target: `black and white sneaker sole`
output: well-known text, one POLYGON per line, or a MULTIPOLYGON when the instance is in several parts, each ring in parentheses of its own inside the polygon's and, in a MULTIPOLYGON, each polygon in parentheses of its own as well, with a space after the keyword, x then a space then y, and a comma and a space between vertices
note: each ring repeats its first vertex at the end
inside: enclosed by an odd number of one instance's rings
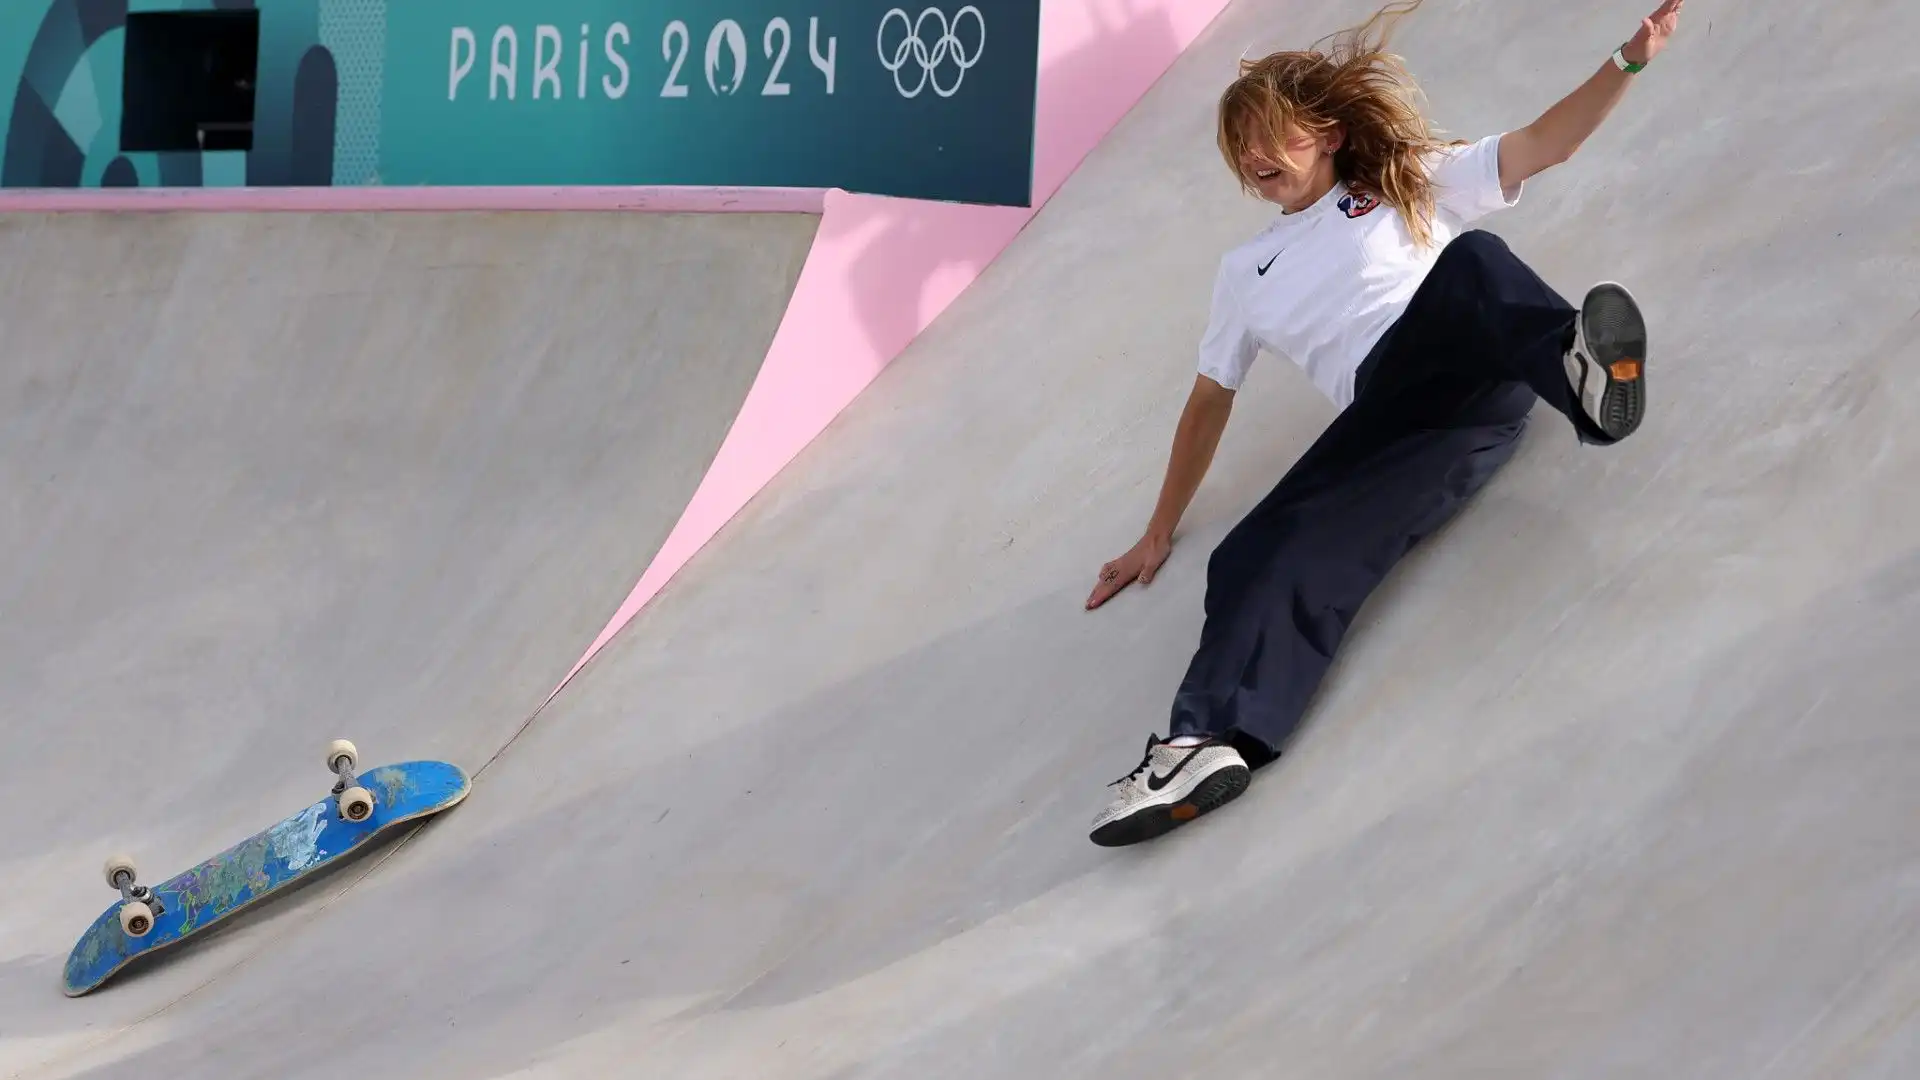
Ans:
POLYGON ((1090 835, 1092 842, 1101 847, 1127 846, 1153 839, 1227 804, 1246 791, 1250 782, 1250 769, 1243 764, 1228 764, 1205 776, 1182 798, 1162 803, 1152 803, 1097 827, 1090 835))
POLYGON ((1647 327, 1637 304, 1625 286, 1605 281, 1593 287, 1585 297, 1576 325, 1575 340, 1566 358, 1567 373, 1583 412, 1612 440, 1621 440, 1632 434, 1640 426, 1646 411, 1645 364, 1647 349, 1647 327))

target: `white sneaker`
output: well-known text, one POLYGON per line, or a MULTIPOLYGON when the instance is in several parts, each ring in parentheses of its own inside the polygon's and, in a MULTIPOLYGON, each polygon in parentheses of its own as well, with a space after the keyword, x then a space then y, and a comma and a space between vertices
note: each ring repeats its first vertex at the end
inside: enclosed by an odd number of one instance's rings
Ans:
POLYGON ((1178 746, 1149 735, 1145 756, 1133 772, 1110 785, 1117 792, 1113 802, 1095 819, 1090 837, 1096 845, 1111 847, 1137 843, 1154 838, 1231 801, 1247 789, 1251 771, 1240 754, 1228 744, 1213 740, 1190 746, 1178 746))
POLYGON ((1585 414, 1611 439, 1620 440, 1633 433, 1642 421, 1646 404, 1644 371, 1647 348, 1647 327, 1635 300, 1623 285, 1604 281, 1588 291, 1576 321, 1574 339, 1564 358, 1566 371, 1577 400, 1585 414))

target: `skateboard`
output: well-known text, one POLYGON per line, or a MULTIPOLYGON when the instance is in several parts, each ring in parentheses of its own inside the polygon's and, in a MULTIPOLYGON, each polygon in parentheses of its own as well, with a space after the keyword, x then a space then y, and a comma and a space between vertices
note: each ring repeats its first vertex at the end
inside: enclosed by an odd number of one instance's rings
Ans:
POLYGON ((80 936, 65 965, 64 990, 69 997, 92 991, 131 962, 205 931, 261 900, 352 855, 389 830, 455 806, 469 793, 470 779, 460 767, 443 761, 422 760, 383 765, 357 777, 358 750, 347 740, 336 740, 327 750, 327 767, 337 777, 329 795, 182 873, 153 887, 137 883, 135 864, 122 854, 110 858, 104 867, 108 885, 122 895, 80 936))

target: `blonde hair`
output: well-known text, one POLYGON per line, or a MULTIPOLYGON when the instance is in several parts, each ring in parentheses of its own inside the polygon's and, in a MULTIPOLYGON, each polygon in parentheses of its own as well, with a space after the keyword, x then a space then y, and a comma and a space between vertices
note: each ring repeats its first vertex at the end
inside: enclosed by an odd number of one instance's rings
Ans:
POLYGON ((1419 7, 1424 0, 1398 0, 1379 9, 1366 23, 1323 39, 1305 50, 1279 51, 1256 60, 1242 60, 1238 77, 1225 89, 1219 100, 1217 137, 1220 151, 1246 193, 1257 194, 1256 180, 1241 158, 1251 141, 1275 151, 1275 167, 1291 168, 1279 152, 1289 122, 1317 139, 1343 124, 1346 136, 1333 158, 1339 181, 1377 197, 1403 214, 1414 242, 1423 248, 1431 243, 1432 185, 1424 160, 1429 153, 1464 141, 1443 142, 1417 106, 1422 96, 1400 57, 1385 49, 1393 25, 1419 7))

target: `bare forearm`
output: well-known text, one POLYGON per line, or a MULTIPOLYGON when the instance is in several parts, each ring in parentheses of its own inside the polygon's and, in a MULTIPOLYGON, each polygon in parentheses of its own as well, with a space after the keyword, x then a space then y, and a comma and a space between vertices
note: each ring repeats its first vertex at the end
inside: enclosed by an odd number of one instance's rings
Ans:
MULTIPOLYGON (((1524 128, 1509 132, 1500 142, 1499 175, 1502 187, 1510 192, 1524 181, 1570 158, 1619 104, 1634 79, 1640 76, 1621 69, 1610 55, 1586 81, 1524 128)), ((1677 27, 1684 0, 1661 0, 1658 8, 1644 20, 1635 35, 1618 49, 1626 64, 1643 67, 1658 56, 1677 27)))
POLYGON ((1634 77, 1618 68, 1611 60, 1607 60, 1582 84, 1543 113, 1531 126, 1544 153, 1558 160, 1568 159, 1599 127, 1623 98, 1634 77))
POLYGON ((1202 389, 1191 398, 1177 425, 1166 473, 1157 502, 1146 531, 1149 535, 1168 542, 1209 468, 1225 427, 1231 407, 1231 396, 1223 393, 1206 394, 1202 389))
MULTIPOLYGON (((1508 173, 1522 180, 1552 163, 1569 159, 1621 101, 1637 74, 1622 69, 1609 56, 1587 80, 1528 126, 1528 136, 1516 147, 1518 160, 1510 171, 1503 161, 1503 181, 1509 181, 1508 173)), ((1657 8, 1641 22, 1635 34, 1618 48, 1620 58, 1629 66, 1643 68, 1664 50, 1669 38, 1675 32, 1685 0, 1661 0, 1657 8)))

